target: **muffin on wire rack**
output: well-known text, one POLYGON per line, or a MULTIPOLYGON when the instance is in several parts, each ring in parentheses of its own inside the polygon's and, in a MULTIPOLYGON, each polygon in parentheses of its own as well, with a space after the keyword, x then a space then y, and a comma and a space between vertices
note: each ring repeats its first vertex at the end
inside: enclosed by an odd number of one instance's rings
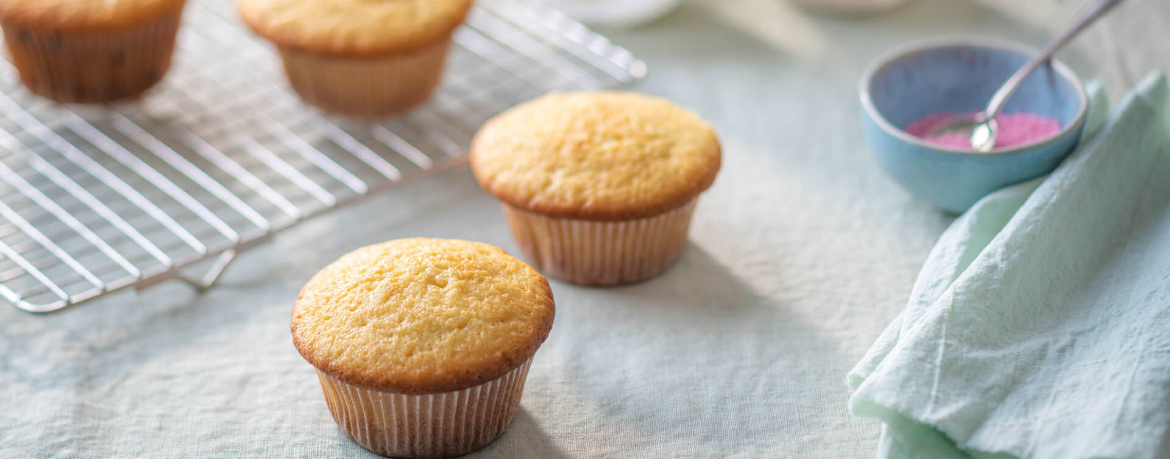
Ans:
POLYGON ((353 0, 237 0, 237 7, 246 22, 255 32, 276 44, 291 86, 307 102, 329 112, 367 118, 375 118, 401 113, 427 101, 441 80, 453 33, 464 20, 472 4, 472 0, 407 0, 385 1, 353 0))
POLYGON ((448 457, 464 454, 483 447, 502 434, 516 413, 532 358, 551 330, 556 310, 548 281, 525 263, 492 246, 474 242, 422 238, 396 240, 355 250, 323 269, 306 284, 295 303, 291 327, 294 344, 302 356, 316 368, 328 406, 338 424, 354 441, 377 454, 394 457, 448 457))
POLYGON ((3 29, 7 49, 24 85, 36 94, 64 103, 102 103, 138 96, 158 83, 169 69, 185 0, 115 0, 93 1, 67 0, 0 0, 0 25, 3 29))
POLYGON ((685 247, 690 223, 699 195, 712 185, 721 165, 721 146, 713 129, 697 115, 664 99, 624 92, 581 92, 549 95, 511 109, 486 123, 475 137, 471 149, 471 166, 482 187, 501 201, 514 236, 529 259, 543 273, 578 284, 605 285, 635 282, 661 274, 679 257, 685 247))

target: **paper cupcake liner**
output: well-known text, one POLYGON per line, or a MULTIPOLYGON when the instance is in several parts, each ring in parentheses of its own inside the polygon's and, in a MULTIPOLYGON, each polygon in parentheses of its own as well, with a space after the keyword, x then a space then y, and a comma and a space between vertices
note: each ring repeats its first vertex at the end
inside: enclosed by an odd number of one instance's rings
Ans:
POLYGON ((280 52, 291 87, 307 102, 329 112, 368 118, 381 117, 404 112, 428 100, 435 89, 440 83, 451 41, 446 39, 415 52, 381 57, 344 57, 316 54, 289 48, 281 48, 280 52))
POLYGON ((518 409, 524 385, 532 360, 494 380, 468 389, 445 393, 416 395, 387 392, 363 388, 346 383, 317 370, 329 409, 338 425, 358 444, 375 453, 388 457, 433 458, 457 456, 474 451, 490 443, 504 432, 518 409))
POLYGON ((2 23, 7 48, 24 84, 34 93, 64 103, 95 103, 108 102, 140 95, 160 81, 169 69, 182 13, 182 9, 137 28, 107 33, 86 33, 72 34, 41 30, 10 23, 2 23))
POLYGON ((573 283, 585 285, 609 285, 641 281, 662 273, 674 263, 685 249, 690 223, 697 203, 697 199, 677 209, 646 218, 621 221, 592 221, 550 217, 525 211, 505 204, 504 209, 514 236, 522 250, 533 265, 541 272, 573 283))

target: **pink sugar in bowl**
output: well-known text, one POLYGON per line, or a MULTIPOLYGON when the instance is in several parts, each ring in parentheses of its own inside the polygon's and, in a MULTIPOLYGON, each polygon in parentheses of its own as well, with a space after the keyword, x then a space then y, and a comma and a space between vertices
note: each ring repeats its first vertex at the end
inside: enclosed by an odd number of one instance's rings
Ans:
POLYGON ((951 213, 961 213, 990 192, 1052 172, 1079 141, 1089 105, 1082 82, 1067 66, 1055 60, 1032 73, 1006 103, 997 118, 1000 129, 996 148, 988 152, 974 152, 968 139, 930 133, 935 125, 954 115, 980 111, 1004 82, 1037 52, 1022 45, 990 39, 949 37, 916 42, 896 49, 877 59, 864 73, 860 87, 863 127, 871 151, 882 169, 912 195, 951 213))

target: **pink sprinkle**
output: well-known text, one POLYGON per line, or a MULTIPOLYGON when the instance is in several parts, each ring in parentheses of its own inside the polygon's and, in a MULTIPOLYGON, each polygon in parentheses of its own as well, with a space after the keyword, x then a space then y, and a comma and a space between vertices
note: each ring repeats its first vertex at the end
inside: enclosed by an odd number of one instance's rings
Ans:
MULTIPOLYGON (((999 129, 995 150, 999 150, 1037 142, 1055 135, 1060 132, 1061 128, 1059 121, 1047 117, 1024 113, 1002 114, 996 117, 999 129)), ((972 150, 968 137, 955 133, 949 133, 933 136, 926 136, 932 129, 957 115, 953 114, 931 114, 910 123, 904 130, 909 134, 923 139, 932 144, 945 147, 964 150, 972 150)))

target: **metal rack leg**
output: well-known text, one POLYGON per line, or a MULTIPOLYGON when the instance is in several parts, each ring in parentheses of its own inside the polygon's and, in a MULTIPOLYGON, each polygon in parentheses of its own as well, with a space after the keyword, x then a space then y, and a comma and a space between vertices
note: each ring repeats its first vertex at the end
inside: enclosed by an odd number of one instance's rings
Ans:
POLYGON ((202 277, 197 279, 184 275, 177 276, 179 279, 201 292, 209 289, 215 286, 226 270, 237 257, 238 253, 237 249, 230 249, 223 252, 216 260, 207 272, 202 277))

